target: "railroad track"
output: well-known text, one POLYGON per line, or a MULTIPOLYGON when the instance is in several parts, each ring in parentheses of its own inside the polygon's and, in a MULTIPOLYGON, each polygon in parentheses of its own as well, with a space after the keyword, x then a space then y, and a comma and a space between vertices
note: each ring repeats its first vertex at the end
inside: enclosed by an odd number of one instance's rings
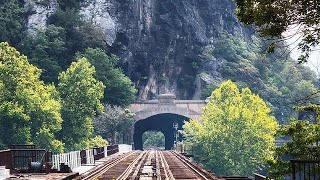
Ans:
POLYGON ((206 171, 197 165, 187 160, 186 158, 179 154, 173 151, 165 151, 161 153, 165 154, 163 155, 167 162, 169 169, 169 171, 171 171, 172 176, 167 179, 173 180, 176 179, 176 180, 180 179, 184 179, 205 180, 216 180, 220 178, 218 178, 212 174, 206 171))
POLYGON ((134 151, 117 157, 97 167, 85 175, 81 176, 79 179, 87 180, 91 179, 98 180, 137 180, 141 179, 146 180, 177 180, 181 179, 202 180, 207 180, 218 179, 218 178, 195 164, 194 164, 189 161, 183 156, 173 151, 161 151, 149 150, 147 151, 134 151))
POLYGON ((126 164, 130 164, 143 152, 137 151, 133 151, 116 157, 111 160, 106 162, 99 166, 98 166, 87 173, 77 178, 79 180, 79 179, 84 180, 88 180, 107 179, 105 178, 111 179, 115 179, 116 176, 120 176, 124 171, 126 168, 126 164))

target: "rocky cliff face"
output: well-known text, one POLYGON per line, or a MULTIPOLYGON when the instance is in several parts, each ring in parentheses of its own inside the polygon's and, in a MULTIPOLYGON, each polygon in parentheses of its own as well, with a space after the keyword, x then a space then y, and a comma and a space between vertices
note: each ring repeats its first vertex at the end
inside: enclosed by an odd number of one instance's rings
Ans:
MULTIPOLYGON (((98 26, 103 29, 106 35, 106 40, 110 48, 110 52, 120 57, 122 66, 126 73, 136 85, 139 91, 138 98, 142 100, 147 99, 153 99, 157 94, 164 93, 172 93, 176 95, 178 99, 199 99, 200 95, 201 85, 221 80, 221 76, 218 71, 221 66, 221 62, 213 57, 204 63, 201 60, 200 54, 223 32, 226 31, 239 37, 246 38, 249 30, 245 29, 238 23, 234 14, 235 4, 230 0, 91 0, 90 3, 82 4, 81 13, 86 20, 98 26)), ((49 6, 48 12, 39 11, 34 15, 29 17, 29 22, 28 26, 36 26, 34 22, 36 18, 47 17, 49 11, 53 12, 55 7, 54 3, 49 6)))
POLYGON ((44 28, 46 27, 46 23, 48 19, 48 17, 55 13, 59 5, 57 1, 58 0, 51 0, 47 1, 39 0, 24 0, 24 5, 25 11, 29 12, 29 16, 26 23, 27 30, 31 33, 34 33, 36 29, 44 28))

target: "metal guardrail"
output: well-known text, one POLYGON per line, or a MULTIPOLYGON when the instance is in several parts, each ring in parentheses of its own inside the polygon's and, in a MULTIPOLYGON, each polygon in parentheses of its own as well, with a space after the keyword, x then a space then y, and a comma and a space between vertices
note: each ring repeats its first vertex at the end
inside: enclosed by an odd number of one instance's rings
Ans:
POLYGON ((36 146, 32 144, 28 145, 30 144, 14 144, 9 146, 11 147, 8 149, 36 149, 36 146))
POLYGON ((63 162, 63 164, 68 166, 72 171, 72 169, 80 166, 81 164, 80 151, 72 151, 68 153, 56 154, 58 155, 52 155, 52 169, 57 169, 55 170, 59 171, 61 170, 60 166, 63 162))
POLYGON ((8 150, 0 151, 0 166, 4 166, 12 171, 23 172, 27 172, 29 171, 31 162, 38 162, 42 164, 44 164, 51 161, 51 153, 43 149, 10 149, 8 150))
POLYGON ((4 150, 0 151, 0 166, 5 166, 6 169, 11 169, 12 167, 12 160, 11 151, 9 150, 4 150))
POLYGON ((10 169, 11 172, 31 172, 31 162, 36 162, 40 165, 46 165, 46 171, 50 171, 52 165, 52 169, 60 170, 60 164, 63 163, 71 168, 79 167, 82 164, 93 164, 95 160, 97 160, 116 153, 119 152, 119 145, 112 145, 104 147, 100 147, 96 148, 79 151, 77 151, 55 155, 53 155, 49 152, 43 149, 35 149, 35 145, 12 145, 12 149, 4 150, 0 151, 0 166, 5 166, 6 169, 10 169), (27 149, 20 149, 25 148, 27 149))
POLYGON ((68 166, 71 170, 80 166, 83 164, 94 164, 96 159, 97 160, 98 160, 110 155, 114 154, 120 151, 118 145, 111 145, 111 146, 92 148, 94 149, 89 149, 78 151, 74 151, 67 153, 53 155, 53 163, 52 161, 53 166, 52 167, 53 171, 61 171, 60 164, 63 163, 68 166))
POLYGON ((292 172, 292 180, 297 180, 314 179, 320 179, 320 160, 290 160, 291 164, 292 172))
POLYGON ((254 173, 254 180, 266 180, 267 178, 267 177, 260 174, 254 173))
POLYGON ((98 160, 105 157, 105 154, 104 149, 106 148, 102 147, 97 147, 99 148, 93 148, 93 150, 94 160, 98 160))
POLYGON ((109 145, 111 146, 107 146, 107 156, 114 154, 118 152, 119 152, 119 148, 118 145, 109 145))

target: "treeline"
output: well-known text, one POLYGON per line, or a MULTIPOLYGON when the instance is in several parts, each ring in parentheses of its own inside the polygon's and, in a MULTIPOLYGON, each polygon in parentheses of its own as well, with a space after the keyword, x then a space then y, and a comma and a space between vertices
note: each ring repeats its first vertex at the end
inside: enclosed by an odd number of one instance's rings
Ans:
MULTIPOLYGON (((58 11, 49 17, 46 28, 25 30, 26 18, 32 13, 32 8, 26 7, 24 1, 16 0, 5 0, 0 2, 0 42, 9 42, 10 46, 6 43, 1 44, 1 54, 0 60, 2 64, 2 98, 0 103, 2 111, 0 121, 0 150, 11 144, 20 143, 34 143, 42 148, 47 148, 58 152, 83 148, 100 144, 107 144, 106 138, 111 144, 127 138, 124 132, 130 131, 132 120, 132 114, 125 108, 135 100, 136 89, 134 85, 118 66, 119 60, 116 56, 107 53, 107 45, 105 41, 105 34, 98 28, 89 23, 82 20, 79 12, 81 0, 59 1, 58 11), (129 115, 119 116, 105 114, 114 110, 129 115), (99 125, 101 119, 109 122, 104 125, 105 129, 98 129, 93 127, 99 125), (20 55, 19 51, 25 55, 20 55)), ((41 3, 49 3, 49 1, 42 1, 41 3)))
MULTIPOLYGON (((291 172, 291 164, 287 157, 293 159, 316 160, 319 153, 319 104, 319 88, 319 83, 317 75, 307 67, 292 60, 284 48, 277 48, 273 54, 264 54, 268 45, 255 36, 246 42, 229 34, 224 33, 211 44, 204 48, 199 56, 203 65, 214 59, 218 65, 218 70, 221 74, 223 79, 230 79, 234 82, 227 82, 215 81, 203 90, 203 98, 211 96, 212 101, 205 107, 201 117, 202 123, 191 121, 184 125, 185 145, 193 146, 196 160, 215 173, 225 175, 251 175, 255 172, 262 170, 266 172, 269 178, 282 179, 289 176, 291 172), (299 111, 306 111, 314 113, 314 119, 297 120, 299 111), (279 147, 274 146, 275 137, 291 141, 279 147)), ((287 46, 279 42, 279 46, 287 46)))
MULTIPOLYGON (((113 133, 122 132, 126 132, 131 126, 132 115, 128 112, 119 107, 117 113, 122 110, 124 115, 123 117, 116 116, 108 118, 104 117, 103 105, 101 101, 104 97, 105 86, 102 81, 95 78, 97 73, 95 67, 90 64, 90 52, 103 53, 101 50, 93 49, 88 49, 87 53, 71 64, 67 70, 60 73, 58 77, 57 86, 53 84, 46 84, 40 80, 41 70, 28 62, 27 57, 21 54, 7 43, 0 43, 0 86, 1 90, 0 103, 0 148, 2 149, 11 144, 18 144, 33 143, 42 148, 46 148, 56 152, 62 152, 65 150, 74 150, 106 145, 108 142, 102 138, 97 130, 94 130, 94 124, 102 118, 109 123, 105 125, 109 132, 112 130, 111 134, 105 134, 103 138, 115 139, 113 133), (109 128, 114 124, 118 125, 116 130, 109 128), (125 116, 128 116, 124 125, 121 121, 125 116), (102 114, 97 117, 97 113, 102 114)), ((109 109, 108 113, 114 109, 108 104, 109 109)), ((109 57, 104 54, 105 57, 109 57)))
MULTIPOLYGON (((211 101, 204 107, 200 120, 192 120, 184 124, 182 132, 185 137, 183 144, 188 147, 192 147, 194 155, 194 159, 202 164, 208 169, 220 175, 236 176, 253 176, 254 172, 262 173, 269 179, 291 179, 292 167, 290 160, 317 161, 319 157, 320 148, 319 147, 319 132, 320 128, 319 119, 320 105, 308 104, 305 106, 295 107, 296 112, 302 112, 309 115, 301 120, 293 119, 287 120, 291 123, 279 125, 274 116, 271 115, 271 110, 263 99, 254 93, 247 87, 239 89, 237 85, 229 80, 220 84, 211 94, 211 101), (284 138, 289 141, 280 146, 275 146, 275 138, 284 138)), ((312 178, 318 171, 308 171, 309 175, 312 178)), ((316 163, 310 163, 311 167, 316 166, 316 163)))
MULTIPOLYGON (((102 102, 120 106, 125 106, 130 104, 135 98, 136 89, 130 79, 124 75, 122 71, 118 66, 118 58, 107 53, 108 48, 105 40, 106 35, 100 28, 95 26, 88 22, 84 21, 79 13, 80 3, 85 1, 80 0, 58 1, 59 5, 58 10, 48 18, 47 27, 42 29, 29 29, 29 32, 24 28, 25 20, 31 13, 29 8, 25 7, 25 2, 17 0, 6 0, 0 2, 0 42, 7 42, 28 57, 30 63, 42 69, 40 79, 47 83, 58 84, 58 74, 67 69, 69 65, 81 56, 86 56, 90 63, 96 67, 97 73, 97 79, 103 82, 106 86, 104 96, 102 102)), ((44 0, 42 3, 46 3, 44 0)))

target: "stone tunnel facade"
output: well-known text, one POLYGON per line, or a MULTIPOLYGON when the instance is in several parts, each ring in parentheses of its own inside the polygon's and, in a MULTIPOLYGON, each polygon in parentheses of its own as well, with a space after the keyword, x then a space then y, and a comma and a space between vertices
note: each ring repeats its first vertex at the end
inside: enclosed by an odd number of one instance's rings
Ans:
POLYGON ((183 139, 180 134, 179 138, 176 134, 176 129, 174 128, 174 124, 178 125, 178 130, 182 129, 184 122, 190 120, 190 119, 199 120, 203 107, 207 104, 208 100, 176 100, 174 95, 168 94, 158 95, 158 99, 154 100, 142 101, 138 101, 131 105, 130 110, 135 113, 135 120, 133 136, 134 148, 142 150, 143 148, 142 136, 144 132, 149 131, 158 131, 162 132, 165 136, 165 149, 173 149, 174 141, 183 139))

